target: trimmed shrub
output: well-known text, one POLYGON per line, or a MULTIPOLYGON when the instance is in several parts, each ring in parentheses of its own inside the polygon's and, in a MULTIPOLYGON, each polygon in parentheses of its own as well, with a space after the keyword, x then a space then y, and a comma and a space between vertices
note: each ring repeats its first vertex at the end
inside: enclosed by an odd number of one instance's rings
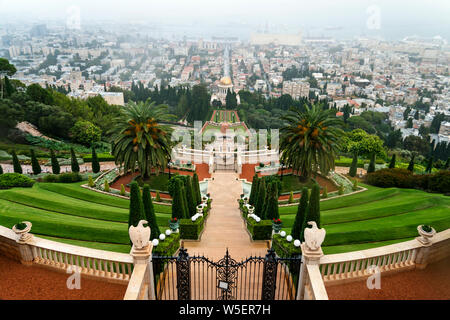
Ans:
POLYGON ((266 195, 266 188, 265 179, 260 179, 260 180, 258 184, 258 196, 255 207, 255 213, 256 215, 261 217, 263 213, 263 211, 266 195))
POLYGON ((296 215, 293 226, 292 225, 291 234, 294 239, 304 240, 303 239, 303 232, 305 225, 306 216, 308 205, 308 188, 304 187, 302 190, 302 192, 296 215))
POLYGON ((433 157, 430 157, 427 164, 426 171, 424 172, 429 173, 433 172, 432 171, 433 165, 433 157))
POLYGON ((37 158, 33 149, 30 150, 31 156, 31 161, 33 174, 36 175, 40 174, 42 172, 41 167, 39 163, 37 158))
POLYGON ((311 222, 309 221, 314 221, 317 223, 317 227, 320 228, 320 188, 318 184, 313 185, 308 207, 306 219, 305 223, 305 227, 307 227, 306 223, 311 222))
POLYGON ((52 170, 53 174, 60 174, 60 166, 56 156, 52 148, 51 151, 51 162, 52 170))
POLYGON ((338 188, 338 195, 343 195, 344 193, 344 187, 341 183, 338 188))
POLYGON ((358 190, 358 181, 355 179, 353 182, 352 190, 354 191, 358 190))
POLYGON ((47 183, 57 183, 58 181, 58 175, 51 174, 47 174, 49 175, 44 176, 43 181, 47 183))
MULTIPOLYGON (((165 240, 159 242, 158 246, 154 247, 152 253, 156 255, 163 256, 173 256, 176 252, 180 246, 180 234, 178 233, 173 233, 169 236, 167 236, 165 240)), ((165 264, 159 264, 158 263, 159 267, 163 268, 165 264)), ((160 273, 164 270, 159 270, 160 273)), ((156 269, 155 272, 157 272, 156 269)), ((153 239, 155 238, 150 238, 153 239)))
POLYGON ((450 191, 450 171, 441 170, 441 171, 431 175, 427 175, 428 179, 428 189, 434 192, 444 193, 448 194, 450 191))
POLYGON ((183 185, 181 180, 176 180, 172 198, 172 218, 176 218, 179 220, 186 218, 185 213, 186 210, 184 206, 184 201, 183 199, 184 197, 182 193, 182 189, 184 189, 183 185))
POLYGON ((161 202, 161 198, 160 193, 159 191, 156 191, 156 195, 155 200, 157 202, 161 202))
POLYGON ((412 188, 414 183, 414 176, 409 170, 396 168, 394 169, 382 169, 374 173, 368 174, 367 179, 368 184, 373 185, 378 187, 389 188, 395 187, 404 188, 412 188))
POLYGON ((97 173, 100 172, 100 165, 95 148, 92 148, 92 171, 93 173, 97 173))
POLYGON ((0 166, 0 175, 4 174, 3 173, 3 169, 1 165, 0 166))
POLYGON ((258 181, 259 179, 257 173, 255 173, 252 180, 252 186, 249 199, 249 204, 252 205, 256 202, 258 185, 258 181))
POLYGON ((324 186, 322 196, 323 200, 324 199, 328 198, 328 195, 327 186, 324 186))
POLYGON ((196 213, 196 202, 194 199, 194 191, 192 185, 192 178, 189 176, 187 176, 185 189, 186 193, 187 208, 188 210, 189 216, 187 217, 191 217, 195 215, 196 213))
POLYGON ((199 179, 197 173, 194 173, 192 183, 194 195, 195 204, 196 206, 200 204, 201 202, 201 194, 200 190, 199 179))
POLYGON ((194 240, 198 240, 201 233, 204 227, 204 222, 205 216, 199 218, 194 222, 190 219, 181 219, 180 222, 180 238, 183 239, 194 240))
POLYGON ((270 240, 272 236, 272 221, 270 220, 262 220, 258 223, 252 218, 247 218, 247 227, 251 235, 253 240, 270 240))
POLYGON ((353 155, 353 159, 349 170, 349 174, 351 177, 355 177, 357 173, 358 159, 358 157, 356 153, 353 155))
POLYGON ((393 154, 393 155, 390 162, 389 167, 391 169, 395 168, 396 164, 396 154, 393 154))
POLYGON ((289 198, 288 203, 291 204, 294 202, 294 198, 293 191, 291 191, 290 194, 289 198))
POLYGON ((150 239, 157 239, 161 233, 159 227, 157 223, 154 207, 152 201, 150 189, 150 186, 146 184, 143 188, 143 200, 144 212, 147 220, 151 229, 151 235, 150 239))
POLYGON ((268 199, 268 202, 265 211, 265 219, 270 220, 274 219, 278 219, 280 218, 279 214, 278 195, 278 191, 277 184, 275 183, 271 183, 271 189, 267 199, 268 199))
POLYGON ((122 184, 121 183, 121 187, 120 194, 121 196, 125 196, 126 194, 125 186, 122 184))
POLYGON ((0 176, 0 189, 8 189, 16 187, 24 188, 28 188, 33 186, 35 182, 35 181, 31 179, 24 175, 17 173, 6 173, 1 175, 0 176))
POLYGON ((22 168, 21 166, 15 150, 12 150, 12 153, 11 153, 13 161, 13 165, 14 173, 22 174, 23 173, 22 168))
POLYGON ((367 173, 370 173, 375 172, 375 167, 376 157, 375 153, 372 153, 370 157, 370 162, 368 168, 367 173))
MULTIPOLYGON (((286 258, 297 257, 295 256, 301 255, 301 248, 299 247, 295 247, 293 243, 293 241, 289 242, 278 234, 274 234, 273 237, 272 247, 275 251, 279 257, 286 258)), ((291 236, 296 240, 300 240, 292 235, 291 236)))
POLYGON ((73 148, 71 148, 71 171, 76 173, 80 172, 80 168, 76 157, 75 152, 73 148))
POLYGON ((105 180, 104 185, 104 191, 109 192, 110 192, 110 188, 109 184, 107 180, 105 180))
POLYGON ((91 189, 92 188, 94 187, 94 183, 93 179, 91 175, 89 175, 88 180, 88 185, 91 189))
POLYGON ((415 155, 413 155, 409 163, 407 170, 411 172, 414 172, 414 167, 415 161, 414 163, 415 159, 415 155))
POLYGON ((143 206, 140 189, 138 184, 136 182, 132 182, 130 185, 130 208, 129 213, 128 228, 132 225, 136 227, 141 220, 145 220, 145 216, 143 206))
POLYGON ((79 182, 83 180, 82 176, 78 173, 76 172, 72 172, 74 173, 67 173, 61 174, 57 176, 57 181, 55 182, 62 183, 72 183, 79 182))

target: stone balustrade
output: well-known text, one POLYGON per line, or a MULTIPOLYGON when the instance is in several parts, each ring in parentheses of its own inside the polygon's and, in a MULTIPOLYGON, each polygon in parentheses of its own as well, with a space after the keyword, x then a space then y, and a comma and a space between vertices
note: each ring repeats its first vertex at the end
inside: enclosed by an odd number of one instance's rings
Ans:
POLYGON ((120 283, 127 283, 133 271, 133 259, 132 255, 87 248, 52 241, 33 236, 26 241, 21 241, 19 237, 10 229, 0 226, 0 253, 20 261, 25 264, 33 265, 37 265, 64 272, 72 270, 77 270, 83 275, 95 278, 100 278, 109 282, 120 283))

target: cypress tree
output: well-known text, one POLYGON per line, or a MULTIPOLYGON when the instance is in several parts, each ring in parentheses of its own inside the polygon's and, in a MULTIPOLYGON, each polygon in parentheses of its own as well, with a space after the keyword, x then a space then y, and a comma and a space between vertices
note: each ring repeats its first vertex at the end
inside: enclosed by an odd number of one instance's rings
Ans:
POLYGON ((293 191, 291 191, 290 194, 289 198, 288 203, 291 204, 294 202, 294 198, 293 191))
POLYGON ((428 161, 426 169, 426 173, 430 173, 432 172, 433 164, 433 157, 430 157, 428 161))
POLYGON ((92 188, 94 187, 94 183, 93 179, 91 175, 89 175, 88 180, 88 186, 92 188))
POLYGON ((267 210, 269 206, 270 199, 272 196, 273 183, 268 182, 266 185, 266 194, 263 205, 262 210, 260 217, 261 219, 265 220, 269 219, 269 214, 267 210))
POLYGON ((93 146, 92 149, 92 171, 93 173, 97 173, 100 172, 100 166, 96 152, 95 148, 93 146))
POLYGON ((60 174, 60 166, 56 156, 52 148, 51 151, 51 162, 52 170, 53 174, 60 174))
POLYGON ((106 192, 110 192, 110 186, 107 180, 105 180, 104 185, 104 189, 106 192))
POLYGON ((3 174, 3 169, 1 165, 0 166, 0 175, 3 174))
POLYGON ((132 226, 132 225, 136 227, 141 220, 145 220, 145 216, 144 212, 142 199, 140 190, 139 186, 136 182, 132 182, 130 185, 130 205, 129 216, 128 227, 132 226))
POLYGON ((294 239, 297 239, 303 241, 303 231, 305 226, 306 216, 308 205, 308 188, 304 187, 302 190, 302 192, 296 215, 293 226, 292 227, 291 234, 294 239))
POLYGON ((36 157, 35 153, 33 149, 30 150, 31 154, 31 161, 33 174, 36 175, 40 174, 42 172, 41 167, 36 157))
POLYGON ((261 216, 266 196, 266 190, 265 179, 263 178, 261 178, 258 184, 258 196, 255 207, 255 214, 260 217, 262 218, 261 216))
POLYGON ((328 198, 327 186, 324 186, 322 196, 322 198, 326 199, 327 198, 328 198))
POLYGON ((444 168, 445 170, 449 170, 450 168, 450 158, 447 158, 444 168))
POLYGON ((152 201, 150 189, 150 186, 146 184, 143 189, 143 200, 144 212, 147 220, 151 229, 151 235, 150 239, 158 239, 158 238, 161 233, 157 223, 154 207, 152 201))
POLYGON ((414 172, 414 165, 415 155, 413 155, 408 166, 407 170, 411 171, 409 172, 414 172))
POLYGON ((395 168, 396 164, 396 154, 393 154, 393 155, 390 162, 389 167, 391 169, 395 168))
POLYGON ((351 177, 355 177, 357 173, 357 169, 358 159, 357 153, 354 153, 353 158, 349 172, 349 174, 351 177))
POLYGON ((375 160, 376 156, 375 153, 372 153, 371 155, 370 162, 368 168, 367 173, 371 173, 375 172, 375 160))
MULTIPOLYGON (((311 196, 310 197, 309 204, 307 212, 307 217, 306 222, 315 221, 317 224, 318 228, 320 228, 320 188, 318 184, 314 184, 312 188, 311 196)), ((306 223, 305 225, 305 227, 307 227, 306 223)))
POLYGON ((76 157, 75 152, 73 148, 71 148, 71 171, 74 172, 78 173, 80 172, 80 168, 76 157))
POLYGON ((172 203, 172 218, 176 218, 179 220, 185 218, 185 216, 184 197, 182 193, 184 188, 183 185, 182 181, 176 179, 175 184, 175 188, 172 203))
POLYGON ((193 186, 194 198, 196 203, 195 204, 196 206, 200 204, 201 204, 201 193, 200 189, 199 180, 197 173, 194 173, 193 178, 193 186))
POLYGON ((161 202, 160 192, 158 191, 156 191, 155 201, 157 202, 161 202))
POLYGON ((255 197, 257 194, 257 187, 258 176, 256 172, 252 180, 252 186, 249 199, 249 203, 250 205, 254 205, 255 201, 255 197))
POLYGON ((194 198, 194 193, 192 185, 192 179, 190 176, 186 176, 186 184, 185 188, 186 194, 186 201, 188 212, 189 213, 188 217, 191 217, 195 215, 196 213, 196 206, 194 198))
POLYGON ((126 191, 124 186, 125 185, 121 184, 121 188, 120 193, 121 196, 125 196, 126 195, 126 191))
POLYGON ((265 215, 267 220, 278 219, 280 219, 278 207, 279 209, 278 202, 278 187, 276 183, 271 183, 271 187, 270 192, 268 195, 268 202, 266 206, 266 211, 265 215))
POLYGON ((21 174, 23 173, 22 168, 20 164, 19 160, 15 151, 14 149, 12 152, 13 166, 14 172, 17 173, 21 174))

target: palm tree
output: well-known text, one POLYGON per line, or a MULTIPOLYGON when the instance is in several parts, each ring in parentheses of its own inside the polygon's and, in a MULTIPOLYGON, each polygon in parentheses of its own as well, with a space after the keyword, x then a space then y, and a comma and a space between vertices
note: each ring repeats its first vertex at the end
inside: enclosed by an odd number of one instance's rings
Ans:
POLYGON ((152 168, 163 169, 166 167, 171 152, 172 144, 170 137, 172 130, 169 126, 160 124, 161 121, 168 121, 173 120, 173 116, 167 113, 168 106, 156 104, 148 102, 130 103, 121 111, 121 115, 117 118, 116 125, 112 130, 112 152, 115 157, 116 164, 123 166, 125 172, 131 170, 133 173, 136 169, 136 164, 143 178, 149 178, 152 168))
POLYGON ((333 110, 323 110, 319 105, 313 105, 310 109, 307 105, 304 113, 297 110, 292 110, 285 116, 281 118, 289 124, 281 129, 281 138, 280 149, 282 152, 281 161, 294 170, 301 173, 303 180, 309 180, 313 173, 317 173, 319 169, 324 174, 328 174, 329 170, 334 169, 334 161, 340 146, 340 137, 342 137, 343 132, 340 128, 342 121, 333 115, 333 110))

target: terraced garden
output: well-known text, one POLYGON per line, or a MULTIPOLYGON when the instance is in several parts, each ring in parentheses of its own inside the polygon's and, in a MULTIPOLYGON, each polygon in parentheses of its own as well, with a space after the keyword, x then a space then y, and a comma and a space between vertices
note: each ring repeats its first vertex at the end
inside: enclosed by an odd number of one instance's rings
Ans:
MULTIPOLYGON (((79 187, 84 183, 64 184, 36 183, 32 189, 20 188, 0 191, 0 225, 11 227, 19 221, 29 221, 33 223, 32 233, 56 241, 93 248, 121 252, 129 252, 128 220, 129 204, 128 200, 101 194, 79 187)), ((167 227, 171 214, 171 206, 154 204, 159 226, 163 229, 167 227)))
MULTIPOLYGON (((417 236, 417 225, 426 224, 433 226, 437 232, 442 231, 450 227, 450 198, 440 194, 432 194, 417 190, 392 188, 384 189, 364 185, 369 191, 336 199, 321 201, 321 226, 326 229, 327 233, 324 244, 324 250, 326 254, 367 249, 399 242, 411 239, 417 236)), ((283 230, 290 234, 291 229, 297 209, 297 205, 292 206, 280 207, 279 211, 284 226, 283 230)))

